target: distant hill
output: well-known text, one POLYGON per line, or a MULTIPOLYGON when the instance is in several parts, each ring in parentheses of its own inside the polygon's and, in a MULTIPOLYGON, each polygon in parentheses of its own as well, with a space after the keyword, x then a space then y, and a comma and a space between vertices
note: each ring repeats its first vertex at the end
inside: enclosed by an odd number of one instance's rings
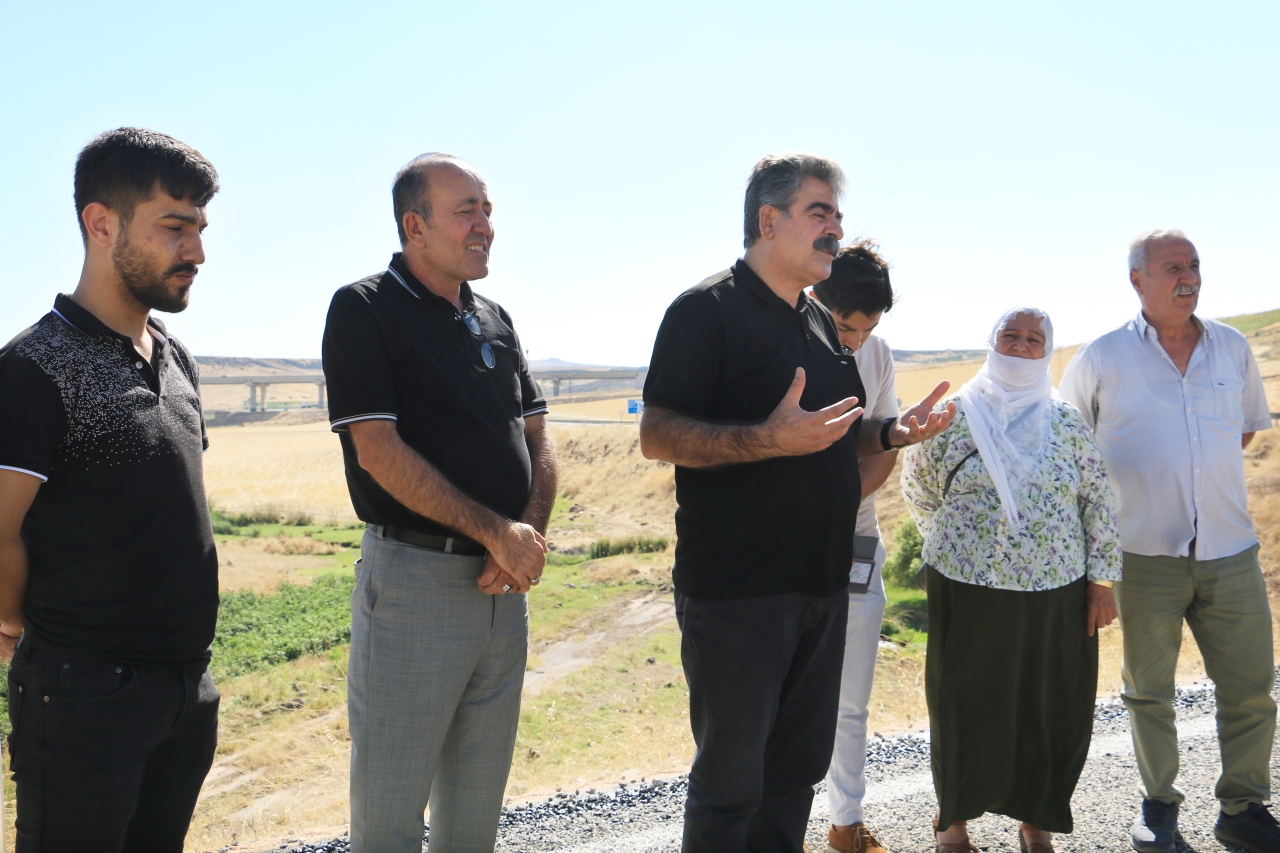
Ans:
POLYGON ((891 351, 895 362, 901 364, 926 364, 941 363, 980 358, 985 356, 987 350, 949 350, 927 351, 895 350, 891 351))
POLYGON ((1220 321, 1235 328, 1244 334, 1248 335, 1262 328, 1273 324, 1280 323, 1280 308, 1270 311, 1220 318, 1220 321))
POLYGON ((321 359, 286 359, 197 356, 196 360, 203 376, 285 375, 315 373, 322 372, 321 359))
POLYGON ((645 370, 647 367, 629 367, 609 366, 568 362, 557 358, 530 360, 530 369, 535 372, 572 371, 589 371, 598 370, 602 371, 617 370, 645 370))
MULTIPOLYGON (((322 372, 321 359, 286 359, 198 356, 197 360, 204 376, 280 375, 322 372)), ((986 351, 978 349, 948 349, 944 350, 893 350, 893 358, 898 364, 909 365, 942 364, 984 357, 986 351)), ((1247 335, 1254 335, 1261 330, 1264 336, 1280 335, 1280 331, 1266 328, 1280 323, 1280 308, 1268 311, 1222 318, 1220 320, 1247 335)), ((561 371, 574 371, 645 370, 645 367, 626 367, 570 362, 557 358, 536 359, 530 362, 531 370, 538 373, 561 371)), ((581 383, 575 390, 596 390, 595 383, 581 383)), ((600 385, 601 389, 614 385, 600 385)))

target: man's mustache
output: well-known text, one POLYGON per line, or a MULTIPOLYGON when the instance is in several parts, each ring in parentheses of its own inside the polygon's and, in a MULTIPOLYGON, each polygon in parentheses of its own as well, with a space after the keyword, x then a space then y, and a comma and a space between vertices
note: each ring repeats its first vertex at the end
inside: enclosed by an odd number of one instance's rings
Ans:
POLYGON ((1189 285, 1176 285, 1174 292, 1174 296, 1186 296, 1197 295, 1201 287, 1199 284, 1193 284, 1189 285))
POLYGON ((169 268, 164 274, 163 279, 181 273, 189 273, 194 275, 198 273, 198 269, 196 265, 191 263, 180 263, 169 268))
POLYGON ((814 242, 813 246, 815 250, 828 252, 834 256, 839 250, 839 241, 833 236, 827 235, 820 238, 814 242))

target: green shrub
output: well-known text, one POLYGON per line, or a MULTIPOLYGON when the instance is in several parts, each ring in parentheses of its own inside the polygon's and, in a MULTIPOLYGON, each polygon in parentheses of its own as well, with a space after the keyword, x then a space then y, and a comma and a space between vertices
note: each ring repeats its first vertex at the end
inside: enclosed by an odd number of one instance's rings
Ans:
POLYGON ((669 541, 666 536, 657 536, 647 533, 641 533, 618 538, 605 538, 597 540, 591 547, 590 554, 590 559, 599 559, 625 553, 649 553, 665 551, 669 541))
POLYGON ((349 641, 351 634, 350 600, 355 583, 354 575, 332 574, 319 577, 309 586, 301 587, 285 584, 275 594, 259 594, 249 591, 222 592, 217 629, 214 641, 212 666, 215 676, 236 675, 298 658, 303 655, 318 653, 349 641))
POLYGON ((275 524, 280 523, 283 513, 277 508, 271 505, 257 506, 247 512, 239 513, 233 516, 226 516, 227 520, 236 527, 245 527, 257 524, 275 524))
POLYGON ((908 514, 904 514, 897 524, 894 535, 894 548, 888 556, 883 569, 885 583, 902 588, 914 588, 916 584, 915 578, 922 564, 923 539, 912 517, 908 514))

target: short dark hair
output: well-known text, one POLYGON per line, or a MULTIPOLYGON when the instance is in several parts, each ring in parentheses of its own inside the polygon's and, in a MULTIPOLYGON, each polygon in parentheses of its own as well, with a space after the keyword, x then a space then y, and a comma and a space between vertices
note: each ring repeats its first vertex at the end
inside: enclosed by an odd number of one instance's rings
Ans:
POLYGON ((859 311, 867 316, 890 310, 896 302, 889 276, 889 264, 880 256, 878 243, 870 239, 860 239, 840 250, 832 263, 832 270, 829 278, 815 285, 814 292, 820 302, 832 312, 843 317, 859 311))
POLYGON ((839 166, 831 160, 802 152, 767 155, 756 164, 748 181, 744 204, 744 247, 749 248, 760 238, 759 213, 763 206, 769 205, 788 215, 805 177, 812 177, 829 185, 837 196, 842 195, 845 187, 845 177, 839 166))
POLYGON ((429 184, 427 174, 431 167, 441 164, 452 164, 470 172, 470 167, 463 161, 451 155, 440 152, 428 152, 413 159, 397 172, 392 188, 393 206, 399 239, 402 246, 407 245, 408 237, 403 225, 404 215, 409 212, 416 212, 429 222, 433 219, 429 195, 429 184))
POLYGON ((98 135, 82 149, 76 161, 74 181, 74 196, 78 221, 83 240, 88 241, 82 215, 87 205, 97 202, 116 212, 127 226, 139 204, 151 198, 157 184, 174 199, 191 201, 198 207, 204 207, 219 189, 217 172, 211 163, 193 148, 167 135, 141 128, 123 127, 98 135))

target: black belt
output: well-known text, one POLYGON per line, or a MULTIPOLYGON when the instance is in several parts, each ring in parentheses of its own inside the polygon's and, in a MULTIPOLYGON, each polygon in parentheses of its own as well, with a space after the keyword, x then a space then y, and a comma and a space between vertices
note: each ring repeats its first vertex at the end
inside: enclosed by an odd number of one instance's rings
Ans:
POLYGON ((426 534, 398 527, 369 524, 366 526, 383 538, 442 552, 470 556, 485 556, 488 550, 478 542, 462 537, 449 537, 426 534))

